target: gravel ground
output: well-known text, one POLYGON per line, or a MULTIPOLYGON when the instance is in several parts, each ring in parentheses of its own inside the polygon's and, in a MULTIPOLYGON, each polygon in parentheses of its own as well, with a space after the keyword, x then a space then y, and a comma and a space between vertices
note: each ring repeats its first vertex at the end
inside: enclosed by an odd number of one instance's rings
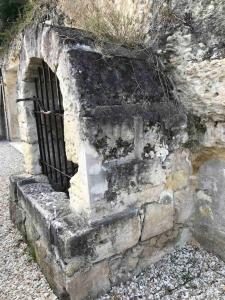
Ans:
MULTIPOLYGON (((187 246, 177 249, 143 272, 139 276, 135 276, 132 280, 114 287, 109 293, 99 298, 99 300, 106 300, 151 299, 156 300, 161 299, 165 300, 188 299, 209 300, 225 299, 225 264, 216 257, 195 245, 187 245, 187 246)), ((29 254, 27 247, 18 231, 12 225, 9 218, 8 205, 8 177, 12 174, 23 172, 22 163, 22 155, 6 142, 0 142, 0 300, 56 300, 57 298, 52 292, 40 270, 29 254)))
POLYGON ((109 300, 146 299, 151 299, 156 300, 161 299, 165 300, 186 299, 195 299, 202 300, 208 299, 212 300, 221 299, 225 299, 225 264, 223 262, 213 255, 208 253, 197 246, 187 245, 186 246, 175 250, 171 253, 167 255, 157 263, 153 265, 144 272, 127 282, 116 287, 113 287, 109 294, 107 294, 98 300, 109 300))
POLYGON ((8 199, 9 195, 8 190, 8 179, 11 174, 22 173, 23 169, 23 164, 22 155, 7 142, 0 142, 0 300, 53 300, 57 299, 51 290, 43 275, 35 262, 33 261, 26 244, 24 243, 20 234, 13 226, 9 218, 8 199))

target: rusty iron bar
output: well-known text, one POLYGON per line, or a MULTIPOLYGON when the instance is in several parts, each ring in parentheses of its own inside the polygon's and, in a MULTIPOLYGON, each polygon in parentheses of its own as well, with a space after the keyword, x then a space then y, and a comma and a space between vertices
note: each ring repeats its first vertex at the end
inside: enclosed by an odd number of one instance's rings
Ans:
MULTIPOLYGON (((64 133, 64 123, 62 118, 60 119, 61 125, 62 130, 63 128, 62 133, 62 142, 63 146, 62 144, 63 152, 63 159, 65 167, 65 172, 68 173, 68 166, 67 162, 65 146, 64 133)), ((59 109, 60 110, 65 111, 63 110, 62 97, 60 89, 59 82, 59 81, 55 73, 55 77, 56 89, 57 97, 59 109)))
MULTIPOLYGON (((62 170, 62 165, 60 157, 60 146, 59 141, 60 143, 59 137, 59 133, 58 129, 57 122, 56 114, 54 114, 54 121, 56 137, 56 141, 57 151, 58 155, 59 169, 62 170)), ((48 76, 50 84, 51 97, 53 101, 52 102, 53 110, 56 111, 55 95, 54 91, 53 82, 53 76, 52 72, 49 67, 48 70, 48 76)), ((62 172, 60 172, 60 180, 62 187, 63 185, 63 179, 62 172)), ((58 115, 62 115, 64 114, 60 114, 58 115)))
MULTIPOLYGON (((45 138, 44 145, 46 145, 47 151, 47 155, 46 155, 50 164, 51 164, 51 159, 50 152, 49 141, 48 134, 47 121, 45 115, 43 115, 44 129, 45 134, 45 138)), ((44 104, 44 93, 43 88, 44 88, 42 84, 42 76, 43 72, 41 67, 39 67, 38 70, 39 79, 40 89, 40 96, 43 106, 44 104)), ((52 170, 53 169, 49 168, 49 172, 47 172, 46 176, 51 177, 48 179, 52 179, 53 177, 52 170)), ((39 142, 39 147, 41 143, 41 139, 39 142)))
POLYGON ((47 111, 35 111, 35 113, 46 115, 50 115, 49 114, 53 115, 57 117, 58 116, 63 118, 64 116, 64 115, 57 112, 58 111, 55 112, 51 111, 45 112, 47 111))
POLYGON ((72 176, 68 174, 67 174, 59 169, 54 167, 55 166, 50 165, 46 162, 45 161, 41 161, 42 164, 44 164, 49 167, 53 169, 58 172, 64 176, 69 178, 70 180, 72 177, 74 176, 72 176))
MULTIPOLYGON (((36 118, 37 131, 39 143, 40 153, 41 161, 46 161, 46 156, 44 140, 44 134, 42 124, 41 116, 40 114, 36 114, 40 108, 37 104, 36 100, 35 102, 34 100, 34 107, 36 116, 35 120, 36 118)), ((36 77, 35 80, 35 87, 37 95, 37 97, 39 97, 38 82, 36 77)), ((47 174, 47 166, 45 165, 43 165, 43 173, 47 174)))
MULTIPOLYGON (((42 68, 43 72, 43 75, 45 91, 45 98, 47 110, 49 111, 51 110, 50 106, 49 95, 48 90, 49 92, 49 82, 47 77, 46 68, 50 68, 43 62, 42 68)), ((50 132, 50 142, 52 149, 52 163, 55 168, 56 166, 56 160, 55 147, 53 139, 53 130, 51 117, 49 114, 48 121, 50 132)), ((57 172, 55 170, 54 174, 56 182, 57 180, 57 172)), ((53 104, 54 100, 55 99, 50 99, 53 101, 51 101, 53 104)))

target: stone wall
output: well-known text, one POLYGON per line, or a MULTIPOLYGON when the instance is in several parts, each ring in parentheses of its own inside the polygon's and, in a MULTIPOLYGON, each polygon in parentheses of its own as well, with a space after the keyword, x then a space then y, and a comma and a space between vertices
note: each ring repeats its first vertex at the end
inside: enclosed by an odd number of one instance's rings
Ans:
POLYGON ((30 176, 26 174, 12 177, 10 187, 11 191, 10 206, 11 219, 23 234, 48 281, 60 299, 76 300, 85 299, 93 299, 105 292, 113 285, 128 279, 162 257, 176 245, 181 245, 191 238, 189 231, 180 224, 174 224, 174 208, 168 195, 164 203, 154 203, 146 205, 145 210, 131 209, 97 221, 89 222, 80 216, 75 215, 71 210, 68 198, 65 193, 56 193, 48 183, 47 177, 41 176, 30 176))
MULTIPOLYGON (((42 57, 57 74, 60 82, 60 86, 64 101, 65 119, 64 117, 66 150, 68 159, 79 165, 79 171, 71 181, 70 196, 71 206, 76 213, 84 213, 93 219, 100 219, 104 216, 122 212, 129 208, 141 208, 148 203, 164 201, 168 194, 172 203, 174 193, 188 187, 189 181, 188 177, 191 171, 188 151, 179 149, 179 145, 187 143, 187 116, 181 105, 178 105, 172 94, 164 89, 170 87, 165 76, 158 75, 155 65, 160 66, 157 57, 145 51, 130 51, 124 48, 116 48, 107 44, 102 46, 102 51, 96 45, 96 41, 76 30, 45 27, 39 30, 38 38, 33 39, 33 30, 28 31, 24 37, 23 48, 20 64, 18 98, 33 97, 35 71, 42 57), (50 56, 52 46, 59 51, 50 56), (181 161, 186 156, 186 163, 181 161), (178 180, 176 184, 172 182, 178 180)), ((20 102, 19 107, 20 133, 24 145, 26 168, 29 173, 36 174, 40 172, 38 160, 39 158, 35 120, 32 112, 33 108, 32 102, 20 102)))
POLYGON ((191 239, 189 228, 192 220, 194 206, 193 195, 191 153, 187 147, 190 129, 195 132, 194 140, 206 130, 199 125, 200 121, 188 113, 174 95, 172 82, 164 72, 162 61, 149 49, 131 50, 113 45, 100 43, 85 32, 74 29, 44 25, 30 28, 24 34, 18 77, 18 98, 34 97, 34 80, 38 67, 43 59, 57 75, 63 97, 65 145, 68 159, 79 165, 79 172, 71 179, 70 200, 65 194, 54 192, 45 177, 31 177, 40 173, 38 141, 32 101, 18 102, 20 135, 24 145, 24 152, 26 171, 31 175, 11 178, 11 218, 23 233, 35 251, 37 259, 50 283, 56 290, 61 299, 83 299, 87 297, 93 297, 110 288, 111 284, 127 279, 129 274, 137 273, 178 244, 191 239))
POLYGON ((17 94, 17 76, 19 60, 18 59, 18 53, 20 50, 21 45, 20 38, 19 34, 17 38, 5 53, 2 51, 0 55, 0 62, 3 78, 5 94, 5 100, 4 111, 6 122, 5 127, 5 133, 4 138, 13 141, 19 141, 20 137, 18 121, 18 114, 16 102, 17 94))

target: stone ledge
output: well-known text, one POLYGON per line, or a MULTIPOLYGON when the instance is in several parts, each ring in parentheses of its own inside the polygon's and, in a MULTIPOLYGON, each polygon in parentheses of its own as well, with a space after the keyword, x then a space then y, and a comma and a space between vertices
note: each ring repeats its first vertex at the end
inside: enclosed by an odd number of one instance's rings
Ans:
POLYGON ((137 210, 132 209, 92 223, 90 223, 85 219, 77 216, 70 211, 69 200, 64 193, 56 193, 46 181, 45 178, 35 177, 30 177, 25 179, 20 177, 12 177, 11 180, 12 197, 18 204, 32 219, 39 234, 47 241, 49 245, 53 245, 56 247, 61 259, 70 259, 77 256, 83 255, 87 255, 91 261, 96 262, 124 251, 132 247, 138 243, 141 233, 141 229, 140 218, 137 210))
POLYGON ((141 240, 143 241, 147 240, 151 238, 159 235, 173 228, 174 214, 174 208, 173 203, 163 204, 156 203, 152 203, 146 206, 146 208, 145 216, 141 240))

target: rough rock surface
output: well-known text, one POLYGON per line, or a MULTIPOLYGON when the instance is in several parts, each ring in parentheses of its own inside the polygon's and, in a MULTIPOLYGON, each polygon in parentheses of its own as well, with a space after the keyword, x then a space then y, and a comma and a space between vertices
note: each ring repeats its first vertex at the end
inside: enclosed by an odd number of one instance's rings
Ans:
POLYGON ((212 119, 216 121, 224 120, 224 56, 225 56, 223 39, 225 30, 224 15, 225 6, 224 1, 218 0, 199 0, 201 1, 172 0, 168 6, 166 12, 166 18, 164 11, 165 29, 162 25, 161 42, 160 47, 162 51, 161 53, 169 62, 170 68, 174 75, 175 83, 180 99, 188 109, 197 115, 203 116, 207 119, 212 119))
POLYGON ((0 204, 0 278, 0 300, 11 300, 22 299, 30 300, 34 299, 39 300, 52 300, 57 299, 51 290, 39 268, 32 258, 32 253, 29 253, 28 246, 24 243, 21 235, 13 226, 9 218, 8 199, 8 178, 11 174, 18 173, 23 171, 22 162, 22 156, 15 149, 5 142, 0 142, 0 195, 1 199, 0 204))

